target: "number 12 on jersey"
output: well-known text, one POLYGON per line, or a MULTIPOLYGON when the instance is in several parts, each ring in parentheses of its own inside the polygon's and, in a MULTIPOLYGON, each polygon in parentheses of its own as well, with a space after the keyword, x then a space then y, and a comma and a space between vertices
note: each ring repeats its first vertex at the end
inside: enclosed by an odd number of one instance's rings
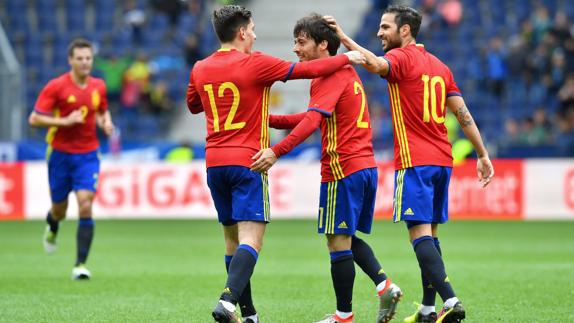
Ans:
MULTIPOLYGON (((239 105, 240 99, 240 94, 239 90, 235 84, 231 82, 224 82, 219 86, 218 93, 218 97, 220 98, 224 96, 226 90, 230 90, 233 97, 231 108, 224 123, 224 127, 223 130, 235 130, 243 128, 247 122, 238 122, 234 123, 233 120, 234 119, 239 105)), ((215 100, 215 96, 213 88, 213 84, 204 84, 204 90, 208 93, 210 105, 212 111, 213 117, 213 124, 214 132, 219 132, 220 130, 219 114, 215 100)))

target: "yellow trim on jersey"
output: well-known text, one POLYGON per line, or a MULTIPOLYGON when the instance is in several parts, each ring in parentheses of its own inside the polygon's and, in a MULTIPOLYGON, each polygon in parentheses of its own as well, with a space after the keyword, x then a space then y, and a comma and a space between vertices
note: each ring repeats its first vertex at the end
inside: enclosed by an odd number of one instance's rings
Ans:
POLYGON ((263 173, 261 174, 263 193, 263 199, 264 213, 264 217, 265 221, 270 221, 270 211, 269 194, 268 179, 268 175, 263 173))
POLYGON ((397 222, 401 221, 402 207, 402 196, 404 184, 404 176, 407 170, 403 169, 398 171, 396 182, 395 195, 394 207, 395 217, 395 222, 397 222))
POLYGON ((268 116, 269 110, 269 99, 270 87, 265 87, 263 93, 262 101, 261 122, 261 132, 260 143, 261 149, 269 148, 269 137, 268 133, 269 129, 269 120, 268 116))
POLYGON ((325 220, 325 234, 334 234, 336 206, 337 190, 338 180, 333 182, 327 182, 328 187, 327 194, 327 210, 325 220))
POLYGON ((227 52, 233 50, 230 48, 221 48, 216 51, 220 52, 227 52))
POLYGON ((339 162, 339 155, 337 151, 337 135, 336 118, 336 114, 337 113, 333 112, 332 116, 326 119, 327 125, 327 142, 328 142, 326 150, 327 154, 330 156, 330 160, 329 164, 335 180, 339 180, 345 177, 341 166, 339 162))
MULTIPOLYGON (((48 160, 51 154, 52 150, 53 149, 52 144, 55 138, 58 127, 52 126, 54 127, 49 127, 45 138, 46 142, 48 145, 46 152, 46 160, 48 160)), ((61 115, 60 109, 56 107, 54 110, 54 117, 56 118, 60 118, 60 113, 61 115)))
POLYGON ((403 168, 407 168, 412 167, 412 163, 408 141, 408 138, 406 132, 404 120, 403 118, 402 107, 400 103, 400 96, 399 87, 397 83, 388 83, 389 89, 392 105, 392 112, 394 116, 395 121, 394 126, 399 146, 399 150, 401 162, 403 168))

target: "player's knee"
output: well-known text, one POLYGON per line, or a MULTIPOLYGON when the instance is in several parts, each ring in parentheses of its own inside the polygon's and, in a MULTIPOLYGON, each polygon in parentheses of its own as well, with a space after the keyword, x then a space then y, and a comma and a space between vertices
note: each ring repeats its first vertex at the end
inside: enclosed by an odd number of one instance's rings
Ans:
POLYGON ((263 245, 263 243, 262 239, 256 239, 255 237, 251 239, 245 239, 241 241, 240 240, 240 245, 248 245, 254 249, 255 249, 258 254, 261 250, 263 245))
POLYGON ((82 215, 91 215, 92 205, 93 204, 91 200, 89 199, 84 199, 79 202, 79 213, 82 215))
POLYGON ((56 210, 52 209, 51 214, 53 219, 60 221, 66 218, 66 211, 64 210, 56 210))

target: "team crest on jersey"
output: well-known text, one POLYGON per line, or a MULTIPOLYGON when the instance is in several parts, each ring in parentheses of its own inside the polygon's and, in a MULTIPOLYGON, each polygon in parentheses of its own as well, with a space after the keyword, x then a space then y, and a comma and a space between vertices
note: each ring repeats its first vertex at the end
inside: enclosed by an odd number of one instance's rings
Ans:
POLYGON ((77 100, 75 96, 74 95, 70 95, 67 99, 67 103, 76 103, 77 100))
POLYGON ((92 101, 92 105, 94 110, 97 110, 99 107, 101 101, 99 92, 96 90, 94 90, 91 95, 92 101))

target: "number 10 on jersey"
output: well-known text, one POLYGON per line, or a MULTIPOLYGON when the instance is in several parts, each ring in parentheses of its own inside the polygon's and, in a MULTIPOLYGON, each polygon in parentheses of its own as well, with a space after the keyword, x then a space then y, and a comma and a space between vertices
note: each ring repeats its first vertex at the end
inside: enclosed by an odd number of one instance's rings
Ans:
POLYGON ((445 123, 445 108, 446 90, 446 86, 444 80, 441 76, 433 76, 432 78, 427 74, 422 75, 422 80, 424 83, 423 116, 423 121, 427 123, 430 122, 431 114, 433 120, 437 123, 445 123), (440 117, 437 110, 437 96, 436 85, 440 85, 441 94, 440 107, 441 111, 440 112, 440 117), (430 112, 429 109, 429 95, 430 97, 430 112))

